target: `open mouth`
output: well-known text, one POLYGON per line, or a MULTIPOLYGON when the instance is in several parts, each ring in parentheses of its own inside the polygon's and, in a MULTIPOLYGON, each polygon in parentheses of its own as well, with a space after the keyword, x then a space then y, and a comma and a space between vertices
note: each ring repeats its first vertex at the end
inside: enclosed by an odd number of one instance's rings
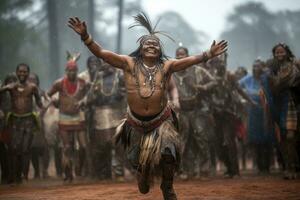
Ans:
POLYGON ((149 48, 146 50, 147 53, 152 54, 157 54, 157 51, 155 49, 149 48))

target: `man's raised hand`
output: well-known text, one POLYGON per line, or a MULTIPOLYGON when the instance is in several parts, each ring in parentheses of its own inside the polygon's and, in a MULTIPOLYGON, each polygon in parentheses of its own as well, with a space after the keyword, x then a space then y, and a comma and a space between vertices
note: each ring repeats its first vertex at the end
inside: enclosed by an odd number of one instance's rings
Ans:
POLYGON ((211 58, 222 54, 223 53, 227 51, 227 45, 228 47, 227 41, 223 40, 221 41, 220 42, 216 44, 216 43, 214 40, 213 42, 210 49, 209 54, 211 55, 209 55, 211 58))
POLYGON ((78 17, 73 17, 75 18, 69 18, 68 22, 68 26, 71 28, 78 34, 82 37, 86 37, 88 35, 87 32, 87 27, 85 21, 80 21, 78 17))

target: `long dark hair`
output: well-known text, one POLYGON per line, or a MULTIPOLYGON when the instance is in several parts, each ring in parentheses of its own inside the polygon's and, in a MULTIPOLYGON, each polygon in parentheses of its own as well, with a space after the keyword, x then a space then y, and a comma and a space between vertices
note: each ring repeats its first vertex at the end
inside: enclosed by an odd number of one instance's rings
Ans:
POLYGON ((287 53, 286 58, 288 62, 293 62, 295 58, 295 57, 289 46, 284 43, 278 43, 272 48, 272 52, 273 58, 268 60, 266 63, 267 67, 276 75, 279 69, 280 69, 281 63, 276 60, 278 59, 275 59, 275 52, 278 47, 281 47, 285 49, 286 53, 287 53))
POLYGON ((293 61, 295 57, 291 50, 290 51, 290 47, 284 43, 279 43, 275 45, 272 49, 272 53, 274 58, 275 56, 275 52, 278 47, 280 47, 284 48, 287 54, 287 57, 288 61, 293 61))

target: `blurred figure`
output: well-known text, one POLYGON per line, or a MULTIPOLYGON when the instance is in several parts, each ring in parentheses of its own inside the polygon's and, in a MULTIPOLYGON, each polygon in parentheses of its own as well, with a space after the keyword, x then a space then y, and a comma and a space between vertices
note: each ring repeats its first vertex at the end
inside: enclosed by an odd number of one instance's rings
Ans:
POLYGON ((41 109, 43 109, 38 87, 34 84, 27 81, 29 76, 30 70, 29 65, 22 63, 17 66, 16 70, 16 74, 18 78, 18 82, 9 84, 1 88, 0 92, 10 91, 9 92, 11 98, 12 112, 9 113, 7 117, 8 123, 11 130, 11 140, 9 146, 10 157, 11 163, 10 170, 11 168, 11 177, 14 182, 18 183, 22 183, 22 171, 29 161, 30 157, 30 152, 33 135, 34 131, 39 127, 38 122, 37 116, 34 112, 34 104, 33 99, 35 99, 36 105, 41 109))
MULTIPOLYGON (((182 171, 180 177, 183 179, 193 178, 194 174, 194 157, 191 146, 192 142, 192 135, 196 129, 196 125, 194 120, 190 120, 195 118, 196 112, 194 108, 196 107, 196 90, 194 86, 196 83, 195 74, 195 70, 193 66, 187 70, 177 72, 173 74, 173 79, 175 82, 178 89, 178 95, 180 107, 179 114, 179 131, 181 135, 182 139, 182 144, 183 148, 182 155, 183 160, 182 161, 182 171)), ((182 59, 188 57, 188 49, 184 47, 179 47, 176 51, 176 59, 182 59)))
MULTIPOLYGON (((6 118, 9 112, 11 112, 11 101, 10 97, 9 92, 5 92, 0 95, 0 155, 1 175, 1 184, 6 184, 11 182, 12 180, 9 179, 10 172, 9 161, 8 146, 10 142, 10 132, 7 126, 6 122, 6 118)), ((4 80, 3 84, 1 84, 1 87, 4 87, 10 84, 16 83, 17 82, 17 78, 15 74, 11 73, 6 76, 4 80)))
MULTIPOLYGON (((43 121, 45 136, 48 145, 49 151, 49 155, 53 150, 54 156, 54 162, 55 166, 56 174, 58 177, 62 177, 63 170, 62 165, 62 149, 63 147, 62 142, 59 136, 58 123, 59 117, 58 102, 57 98, 59 97, 53 97, 55 98, 51 101, 53 102, 48 105, 48 108, 45 113, 43 119, 43 121)), ((50 156, 48 162, 47 166, 49 165, 50 161, 50 156)), ((53 95, 56 96, 58 95, 53 95)))
POLYGON ((124 118, 124 113, 126 105, 125 102, 125 96, 124 83, 121 71, 114 69, 108 63, 103 63, 93 82, 93 85, 88 94, 87 100, 88 105, 93 107, 94 113, 92 120, 93 120, 93 135, 91 136, 92 156, 94 172, 98 179, 112 179, 112 168, 114 171, 114 175, 117 180, 121 180, 124 176, 123 167, 119 158, 120 154, 114 147, 112 143, 112 138, 117 126, 120 124, 122 118, 124 118), (113 153, 115 157, 113 158, 113 153))
POLYGON ((83 100, 88 90, 88 86, 85 81, 77 76, 78 69, 76 61, 79 56, 78 54, 70 58, 66 65, 66 70, 65 68, 66 76, 56 81, 48 92, 48 94, 50 97, 57 93, 59 94, 58 102, 59 114, 59 131, 60 135, 63 145, 63 165, 65 176, 64 181, 72 182, 73 178, 73 164, 75 145, 75 139, 79 144, 80 151, 82 151, 84 155, 79 158, 84 159, 79 163, 84 163, 86 146, 87 142, 86 139, 86 135, 84 123, 84 116, 81 115, 80 109, 83 104, 83 100))
POLYGON ((263 67, 264 63, 260 60, 256 60, 253 65, 252 70, 252 75, 248 75, 241 79, 239 82, 241 86, 256 104, 255 106, 248 106, 248 121, 247 125, 248 129, 247 134, 248 132, 248 143, 253 149, 254 154, 255 162, 260 173, 269 173, 271 160, 272 146, 272 140, 271 140, 273 129, 272 127, 267 127, 267 116, 264 112, 263 106, 261 102, 261 93, 263 89, 261 82, 262 75, 263 71, 263 67))
POLYGON ((89 56, 87 60, 87 70, 84 71, 79 74, 78 76, 83 79, 87 82, 90 83, 94 82, 98 72, 99 72, 103 61, 95 56, 89 56))
MULTIPOLYGON (((184 147, 183 154, 183 172, 180 177, 183 179, 192 178, 195 174, 195 169, 198 169, 197 175, 200 175, 208 172, 209 150, 208 138, 211 119, 208 115, 209 108, 204 94, 214 86, 214 78, 203 68, 199 66, 193 66, 195 67, 188 70, 175 73, 173 77, 176 83, 179 93, 179 103, 181 107, 179 113, 181 129, 181 133, 183 138, 184 147), (195 160, 199 160, 199 165, 195 167, 195 160)), ((188 57, 188 49, 184 47, 179 47, 176 51, 176 59, 182 59, 188 57)))
MULTIPOLYGON (((85 166, 86 176, 88 173, 91 177, 95 177, 96 172, 93 165, 92 150, 91 142, 93 141, 94 137, 94 121, 95 109, 93 105, 86 105, 84 110, 84 114, 86 121, 86 128, 85 128, 89 141, 87 145, 87 155, 90 155, 86 157, 87 161, 87 163, 86 161, 87 166, 85 166)), ((80 73, 78 76, 79 77, 86 81, 87 83, 92 84, 95 82, 95 79, 99 71, 103 61, 95 56, 89 56, 86 65, 87 69, 80 73)), ((78 152, 78 156, 82 156, 80 152, 78 152)), ((77 162, 77 166, 81 164, 77 162)))
POLYGON ((239 66, 235 71, 235 73, 234 73, 237 80, 240 80, 244 77, 248 75, 248 73, 247 69, 243 66, 239 66))
POLYGON ((250 103, 254 105, 255 104, 244 92, 239 86, 236 80, 235 76, 229 73, 226 68, 225 62, 219 58, 214 58, 211 63, 216 70, 215 77, 217 84, 213 89, 212 96, 212 106, 214 118, 216 126, 216 143, 217 151, 219 155, 219 159, 224 162, 227 170, 225 173, 225 177, 233 178, 234 176, 239 175, 239 167, 237 155, 236 136, 236 124, 238 120, 239 111, 237 104, 240 104, 240 98, 236 95, 239 94, 250 103))
MULTIPOLYGON (((49 150, 47 142, 45 137, 44 126, 43 122, 44 112, 40 112, 35 107, 35 113, 36 111, 39 117, 39 121, 40 129, 35 132, 34 135, 32 143, 31 154, 31 159, 34 171, 34 178, 40 178, 40 172, 42 172, 42 177, 47 179, 48 175, 49 154, 49 150)), ((47 100, 44 91, 40 89, 40 82, 39 78, 35 73, 31 73, 28 78, 28 82, 30 82, 34 84, 38 87, 40 95, 44 104, 47 100)), ((29 166, 29 162, 27 167, 26 165, 24 171, 24 176, 28 179, 29 166)))
POLYGON ((297 111, 294 99, 291 92, 291 89, 299 78, 299 69, 296 67, 295 58, 289 47, 283 43, 279 43, 272 48, 273 59, 268 61, 269 72, 263 80, 265 95, 270 109, 271 115, 276 127, 277 138, 280 145, 279 150, 280 148, 279 154, 282 158, 283 162, 284 178, 288 179, 292 179, 296 177, 296 167, 299 163, 299 159, 296 150, 296 135, 298 119, 297 118, 297 111))

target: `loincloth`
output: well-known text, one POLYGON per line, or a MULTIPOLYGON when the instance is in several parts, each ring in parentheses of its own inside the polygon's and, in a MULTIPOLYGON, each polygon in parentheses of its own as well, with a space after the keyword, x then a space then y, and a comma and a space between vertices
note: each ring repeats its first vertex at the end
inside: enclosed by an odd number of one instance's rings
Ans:
POLYGON ((79 131, 84 130, 85 126, 84 121, 84 116, 82 112, 78 112, 80 113, 74 115, 70 115, 62 113, 59 113, 59 117, 58 126, 60 131, 79 131))
POLYGON ((11 134, 10 139, 10 146, 18 152, 16 153, 21 153, 28 152, 31 147, 32 140, 34 131, 36 133, 40 126, 39 123, 38 115, 36 113, 32 112, 31 113, 21 114, 23 115, 12 113, 8 113, 6 121, 11 134))
POLYGON ((19 130, 24 129, 25 130, 30 129, 30 132, 40 129, 40 126, 39 117, 37 113, 33 112, 22 114, 18 114, 11 112, 9 112, 6 117, 6 125, 10 128, 17 129, 19 130))
POLYGON ((142 121, 133 116, 132 112, 128 111, 127 117, 119 126, 116 131, 115 140, 116 143, 120 142, 123 144, 126 151, 127 157, 133 167, 138 170, 143 170, 148 165, 152 171, 158 166, 160 162, 161 156, 165 154, 167 151, 171 153, 175 161, 176 166, 178 167, 180 160, 180 142, 177 125, 177 121, 176 116, 168 105, 163 111, 154 118, 148 121, 142 121))

